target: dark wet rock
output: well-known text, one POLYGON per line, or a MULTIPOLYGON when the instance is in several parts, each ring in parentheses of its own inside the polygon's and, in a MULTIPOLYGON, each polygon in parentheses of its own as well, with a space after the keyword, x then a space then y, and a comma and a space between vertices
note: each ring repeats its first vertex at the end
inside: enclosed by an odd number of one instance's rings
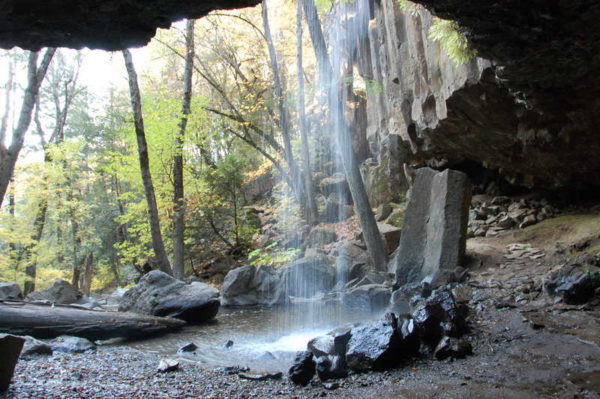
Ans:
POLYGON ((58 279, 54 282, 53 286, 45 290, 37 291, 31 293, 27 295, 26 299, 30 301, 45 301, 56 304, 73 304, 80 300, 83 296, 83 294, 77 290, 68 282, 62 279, 58 279))
POLYGON ((0 282, 0 300, 18 300, 22 299, 21 289, 17 283, 13 282, 0 282))
POLYGON ((457 359, 464 358, 469 355, 473 355, 472 346, 469 342, 464 339, 450 337, 444 336, 440 341, 436 347, 434 351, 434 357, 438 360, 442 360, 448 358, 453 358, 457 359))
POLYGON ((247 265, 229 271, 225 278, 224 282, 221 289, 221 303, 225 306, 241 306, 270 305, 279 303, 282 300, 275 296, 277 286, 279 279, 278 273, 274 268, 267 266, 257 266, 247 265))
POLYGON ((335 354, 335 346, 334 337, 328 334, 328 335, 319 336, 314 338, 309 341, 307 345, 307 349, 312 352, 314 356, 318 357, 330 355, 335 354))
POLYGON ((465 253, 467 224, 469 207, 471 196, 471 187, 468 177, 464 173, 448 169, 441 173, 429 168, 421 168, 416 171, 416 177, 413 185, 403 224, 399 247, 395 254, 393 262, 396 274, 396 285, 400 286, 407 283, 419 281, 426 276, 440 269, 452 270, 461 264, 465 253))
POLYGON ((590 273, 585 272, 565 277, 554 283, 557 287, 553 291, 562 298, 565 303, 570 304, 581 304, 586 302, 593 298, 595 294, 595 290, 600 286, 600 275, 597 273, 590 273))
POLYGON ((345 292, 342 298, 342 304, 346 307, 353 309, 368 311, 376 311, 381 310, 387 307, 389 303, 391 294, 390 288, 385 285, 379 284, 368 284, 355 287, 345 292))
POLYGON ((278 380, 282 378, 283 374, 282 372, 277 372, 275 373, 268 373, 254 374, 240 373, 238 374, 239 378, 247 380, 257 381, 274 380, 278 380))
POLYGON ((312 353, 308 351, 304 351, 297 354, 291 367, 288 372, 290 380, 295 384, 303 386, 306 386, 314 376, 316 368, 312 353))
POLYGON ((8 390, 9 385, 12 378, 15 367, 25 340, 21 337, 14 336, 10 335, 0 334, 0 392, 4 392, 8 390))
POLYGON ((394 367, 398 364, 402 358, 402 354, 398 352, 401 339, 397 330, 397 318, 392 314, 388 314, 382 319, 373 323, 358 326, 353 328, 351 334, 346 355, 346 359, 349 369, 359 372, 371 370, 382 370, 394 367))
POLYGON ((183 353, 195 352, 198 348, 198 346, 192 342, 189 343, 179 348, 178 352, 183 353))
POLYGON ((175 360, 171 359, 161 359, 159 363, 157 369, 158 372, 163 373, 175 371, 179 369, 179 362, 175 360))
POLYGON ((92 352, 96 350, 96 344, 95 344, 87 339, 78 337, 70 336, 60 336, 49 342, 53 351, 73 354, 76 353, 92 352))
POLYGON ((305 257, 295 261, 281 268, 277 297, 283 292, 285 295, 299 297, 311 297, 320 292, 326 292, 332 289, 334 285, 336 276, 336 269, 331 266, 331 260, 325 256, 318 256, 314 257, 305 257))
POLYGON ((467 328, 466 319, 468 311, 467 307, 461 304, 457 303, 455 297, 449 289, 440 289, 433 292, 431 296, 427 300, 427 304, 436 306, 437 304, 443 309, 447 332, 452 336, 456 337, 465 333, 467 328))
POLYGON ((229 340, 225 343, 224 347, 228 349, 230 348, 234 345, 234 341, 230 340, 229 340))
POLYGON ((318 376, 321 381, 325 381, 335 379, 345 378, 348 374, 348 368, 345 360, 343 356, 322 356, 317 358, 316 363, 316 371, 318 376))
POLYGON ((24 336, 25 342, 21 354, 22 357, 37 355, 53 355, 53 350, 51 345, 45 342, 41 341, 29 336, 24 336))
POLYGON ((127 291, 123 296, 119 307, 119 311, 127 311, 158 316, 179 318, 190 323, 199 323, 207 321, 215 317, 220 304, 218 290, 202 282, 194 282, 190 284, 186 284, 158 270, 154 270, 142 277, 138 284, 127 291))

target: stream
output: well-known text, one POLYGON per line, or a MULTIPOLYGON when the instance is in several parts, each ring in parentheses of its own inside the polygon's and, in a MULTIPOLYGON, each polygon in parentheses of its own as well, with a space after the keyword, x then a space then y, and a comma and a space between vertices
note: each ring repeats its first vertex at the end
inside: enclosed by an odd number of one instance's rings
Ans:
POLYGON ((182 357, 208 368, 235 366, 248 367, 253 371, 266 372, 284 371, 289 368, 297 351, 306 350, 306 345, 310 339, 328 332, 335 328, 346 324, 369 321, 378 318, 379 314, 365 313, 345 308, 339 305, 327 304, 320 301, 309 302, 270 308, 261 307, 246 309, 221 308, 215 320, 207 324, 186 327, 180 332, 141 341, 128 342, 123 344, 145 352, 157 353, 166 357, 182 357), (177 353, 178 349, 191 342, 197 345, 198 349, 191 353, 177 353), (233 341, 233 345, 226 347, 227 341, 233 341))

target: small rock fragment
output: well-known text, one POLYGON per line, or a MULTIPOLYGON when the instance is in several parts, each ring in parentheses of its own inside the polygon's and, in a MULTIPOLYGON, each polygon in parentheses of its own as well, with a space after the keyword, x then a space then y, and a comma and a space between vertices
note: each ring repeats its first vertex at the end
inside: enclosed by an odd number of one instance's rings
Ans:
POLYGON ((178 352, 183 353, 195 352, 198 348, 199 347, 192 342, 189 343, 181 347, 178 351, 178 352))
POLYGON ((158 372, 162 373, 175 371, 179 369, 179 362, 175 360, 171 359, 162 359, 159 363, 158 368, 158 372))

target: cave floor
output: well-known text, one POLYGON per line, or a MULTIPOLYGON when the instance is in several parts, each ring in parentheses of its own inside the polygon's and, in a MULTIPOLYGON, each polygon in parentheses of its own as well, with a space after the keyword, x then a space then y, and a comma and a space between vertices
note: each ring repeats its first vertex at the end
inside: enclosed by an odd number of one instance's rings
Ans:
POLYGON ((471 331, 468 336, 474 346, 474 355, 464 359, 444 361, 421 359, 395 370, 354 375, 337 382, 337 389, 327 389, 316 378, 305 388, 293 386, 288 380, 248 381, 182 360, 180 371, 162 374, 155 372, 160 356, 126 347, 101 347, 97 353, 77 355, 56 354, 49 358, 40 357, 20 361, 6 398, 267 398, 275 397, 304 398, 326 397, 345 398, 600 398, 600 306, 597 302, 580 305, 566 305, 547 295, 541 287, 544 279, 572 256, 573 245, 588 239, 587 248, 596 244, 597 230, 575 235, 571 220, 564 220, 571 227, 562 230, 555 222, 524 232, 511 233, 500 237, 471 239, 467 246, 472 260, 469 277, 457 292, 473 309, 470 318, 471 331), (525 244, 520 246, 509 246, 515 243, 525 244))

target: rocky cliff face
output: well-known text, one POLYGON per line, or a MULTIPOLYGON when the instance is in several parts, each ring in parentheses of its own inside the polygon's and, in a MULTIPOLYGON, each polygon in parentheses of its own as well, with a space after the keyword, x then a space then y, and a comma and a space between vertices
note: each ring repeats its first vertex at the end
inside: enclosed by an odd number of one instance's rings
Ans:
POLYGON ((363 74, 382 84, 383 91, 368 91, 368 127, 366 134, 374 157, 362 168, 366 181, 378 198, 386 200, 397 188, 405 185, 402 164, 460 167, 465 164, 476 165, 497 171, 513 184, 530 187, 574 187, 598 184, 596 176, 600 170, 600 139, 597 135, 600 81, 598 76, 600 33, 594 28, 600 20, 600 5, 590 1, 541 2, 537 1, 481 2, 419 0, 440 16, 457 20, 468 29, 468 37, 483 58, 477 58, 465 65, 458 66, 427 36, 433 17, 424 9, 413 15, 404 15, 396 1, 389 0, 374 3, 368 48, 361 56, 363 74))

